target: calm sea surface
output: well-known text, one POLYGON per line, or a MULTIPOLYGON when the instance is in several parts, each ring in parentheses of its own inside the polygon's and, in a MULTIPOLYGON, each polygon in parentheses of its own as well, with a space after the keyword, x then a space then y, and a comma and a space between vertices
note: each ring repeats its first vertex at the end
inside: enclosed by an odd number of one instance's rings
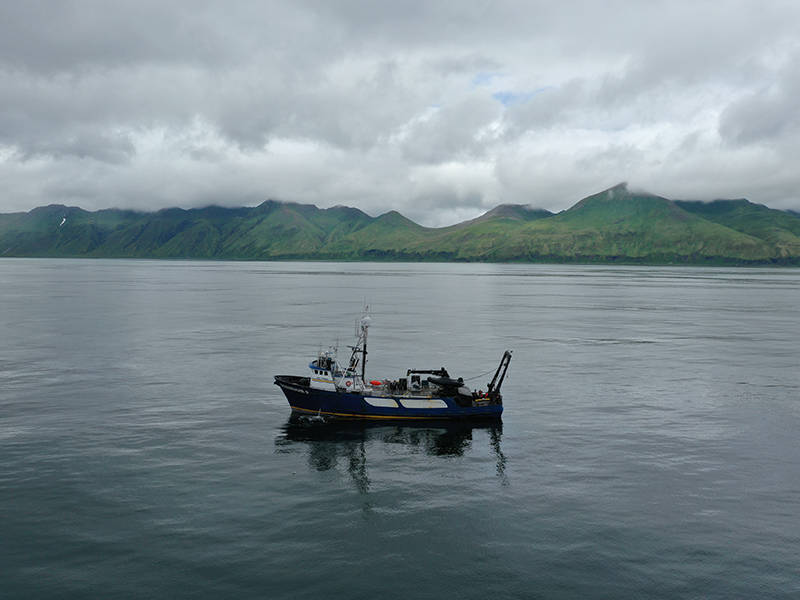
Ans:
POLYGON ((800 270, 433 264, 253 263, 0 259, 0 597, 31 598, 505 599, 510 598, 799 598, 800 579, 800 270), (347 347, 366 299, 373 305, 368 378, 398 377, 409 368, 442 367, 484 389, 506 348, 515 351, 503 391, 506 408, 501 426, 363 425, 294 418, 272 375, 304 373, 320 344, 347 347))

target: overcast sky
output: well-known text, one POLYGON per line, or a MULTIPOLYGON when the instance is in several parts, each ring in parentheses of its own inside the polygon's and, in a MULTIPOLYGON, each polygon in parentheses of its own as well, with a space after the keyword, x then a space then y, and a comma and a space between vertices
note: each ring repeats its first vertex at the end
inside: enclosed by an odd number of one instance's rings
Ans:
POLYGON ((394 208, 424 226, 442 226, 473 218, 501 203, 526 204, 556 212, 619 182, 673 199, 745 198, 776 208, 800 209, 800 1, 791 0, 301 0, 0 0, 0 212, 16 212, 56 203, 95 209, 255 205, 267 199, 358 207, 374 217, 394 208))

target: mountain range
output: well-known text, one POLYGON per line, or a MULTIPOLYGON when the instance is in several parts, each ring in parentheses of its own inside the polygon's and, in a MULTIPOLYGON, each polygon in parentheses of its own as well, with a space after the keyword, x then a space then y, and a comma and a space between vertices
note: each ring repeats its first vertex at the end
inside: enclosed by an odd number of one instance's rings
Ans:
POLYGON ((312 205, 267 201, 255 207, 234 208, 166 209, 151 213, 112 209, 89 212, 73 206, 51 205, 24 213, 0 214, 0 257, 31 257, 182 258, 240 260, 349 260, 622 263, 635 264, 800 265, 800 216, 743 200, 718 200, 711 202, 671 200, 647 193, 630 191, 624 183, 584 199, 558 214, 521 205, 501 205, 475 219, 445 228, 424 228, 394 211, 373 218, 358 209, 340 206, 322 210, 312 205))

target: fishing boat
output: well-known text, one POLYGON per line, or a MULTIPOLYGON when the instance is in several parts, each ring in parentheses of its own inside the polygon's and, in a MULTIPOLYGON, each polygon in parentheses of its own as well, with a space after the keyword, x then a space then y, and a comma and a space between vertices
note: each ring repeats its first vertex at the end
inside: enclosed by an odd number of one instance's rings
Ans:
POLYGON ((452 378, 446 369, 408 369, 405 375, 394 379, 368 379, 366 373, 368 332, 371 322, 368 305, 362 318, 356 322, 356 341, 346 366, 338 362, 338 350, 334 347, 319 351, 316 359, 308 365, 309 375, 276 375, 274 383, 281 388, 294 412, 303 414, 343 418, 408 419, 499 419, 503 410, 501 389, 513 352, 505 351, 491 381, 485 391, 469 389, 463 378, 452 378))

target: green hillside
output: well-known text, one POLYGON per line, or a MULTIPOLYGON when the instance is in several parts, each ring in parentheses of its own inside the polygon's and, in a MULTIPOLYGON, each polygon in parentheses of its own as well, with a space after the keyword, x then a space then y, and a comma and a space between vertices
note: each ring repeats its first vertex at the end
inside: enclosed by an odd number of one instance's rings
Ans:
POLYGON ((560 214, 518 205, 502 205, 473 220, 437 230, 420 226, 393 210, 374 219, 357 209, 339 206, 324 210, 311 205, 268 201, 251 208, 166 209, 150 214, 115 209, 88 212, 79 208, 56 205, 37 208, 27 213, 0 214, 0 255, 7 257, 76 257, 179 258, 247 260, 365 260, 687 264, 800 265, 800 216, 740 200, 719 200, 714 202, 674 201, 643 192, 633 192, 622 184, 584 199, 560 214))
POLYGON ((742 200, 718 200, 708 203, 693 201, 676 201, 675 204, 687 211, 698 215, 708 220, 747 235, 763 240, 776 250, 779 258, 796 257, 800 254, 800 219, 796 213, 779 211, 741 199, 742 200))
POLYGON ((686 211, 667 199, 645 193, 632 193, 623 184, 582 200, 571 208, 550 219, 533 223, 522 232, 521 242, 528 246, 531 258, 537 257, 569 258, 581 261, 611 261, 656 263, 763 262, 775 258, 775 250, 766 241, 726 227, 686 211))

